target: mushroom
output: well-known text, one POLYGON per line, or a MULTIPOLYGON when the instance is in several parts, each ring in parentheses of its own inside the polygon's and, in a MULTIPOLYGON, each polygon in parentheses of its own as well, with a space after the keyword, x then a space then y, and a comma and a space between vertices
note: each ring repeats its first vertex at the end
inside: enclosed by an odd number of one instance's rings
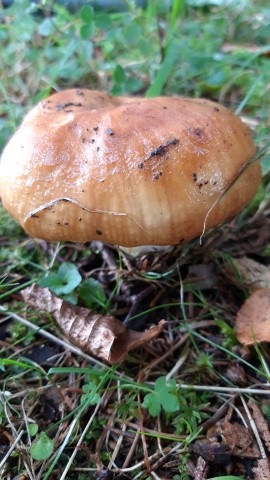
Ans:
POLYGON ((250 132, 238 117, 222 106, 207 100, 169 97, 147 98, 111 97, 97 91, 70 89, 53 95, 41 102, 30 111, 4 150, 0 167, 0 193, 4 207, 11 213, 31 236, 51 241, 81 241, 99 240, 128 247, 142 245, 169 245, 180 244, 201 235, 203 231, 223 222, 238 213, 255 196, 261 177, 259 161, 251 162, 256 152, 250 132))

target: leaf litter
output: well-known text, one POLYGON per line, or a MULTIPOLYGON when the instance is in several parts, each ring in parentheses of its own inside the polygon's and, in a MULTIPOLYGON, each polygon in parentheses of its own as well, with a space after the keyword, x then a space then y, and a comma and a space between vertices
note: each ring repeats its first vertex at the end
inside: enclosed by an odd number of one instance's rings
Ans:
MULTIPOLYGON (((76 473, 90 465, 101 475, 105 471, 107 476, 124 475, 129 478, 135 475, 137 464, 147 474, 147 467, 160 478, 172 478, 177 475, 184 455, 189 455, 187 469, 190 479, 202 480, 220 475, 251 479, 253 474, 257 480, 267 479, 268 465, 265 459, 260 458, 255 438, 247 425, 248 421, 234 386, 249 387, 255 386, 269 392, 262 369, 251 347, 243 347, 236 342, 234 326, 237 314, 256 282, 233 276, 228 266, 232 264, 232 259, 251 259, 266 267, 270 262, 262 256, 262 250, 270 241, 269 219, 260 217, 247 225, 240 243, 235 227, 235 220, 206 236, 203 249, 195 242, 182 249, 177 247, 163 252, 150 252, 134 258, 122 252, 122 270, 119 276, 119 253, 113 247, 92 242, 86 254, 84 246, 67 246, 63 256, 58 256, 58 264, 68 261, 77 252, 77 265, 84 282, 94 278, 99 291, 101 284, 107 298, 114 289, 113 301, 110 307, 111 315, 89 312, 89 308, 70 304, 45 288, 35 285, 23 292, 28 308, 23 315, 27 317, 34 316, 50 330, 56 329, 52 323, 48 324, 48 314, 52 316, 67 338, 84 350, 89 348, 92 355, 98 355, 108 363, 114 359, 123 361, 118 371, 122 375, 129 374, 135 383, 127 389, 117 388, 118 382, 114 379, 99 408, 97 422, 79 454, 81 460, 75 460, 72 468, 76 473), (177 391, 175 385, 181 383, 206 385, 200 401, 193 390, 177 391), (232 386, 232 392, 226 395, 207 391, 207 386, 232 386), (136 343, 154 323, 159 330, 144 343, 136 343), (130 354, 130 333, 124 325, 130 326, 135 332, 136 349, 130 354), (151 381, 152 387, 146 392, 138 391, 136 386, 151 381), (84 322, 90 323, 87 336, 80 333, 84 322), (171 371, 176 384, 163 380, 171 371), (234 409, 230 417, 225 414, 231 403, 234 409), (93 328, 98 332, 97 340, 89 335, 93 328), (109 463, 103 457, 109 454, 115 464, 109 463), (200 338, 192 337, 192 331, 200 333, 200 338), (167 320, 161 327, 158 323, 161 318, 167 320), (185 321, 189 323, 190 333, 186 332, 185 321), (228 348, 227 353, 220 350, 219 345, 228 348), (133 417, 124 417, 134 411, 133 417), (92 322, 96 317, 101 324, 92 322), (236 356, 230 358, 231 349, 236 356), (113 331, 107 332, 108 324, 113 331), (114 291, 117 278, 118 288, 114 291), (199 265, 198 269, 189 267, 199 265)), ((79 405, 82 398, 93 390, 96 380, 84 374, 85 360, 62 348, 52 352, 55 364, 79 368, 81 374, 54 377, 61 396, 55 403, 54 395, 49 395, 51 384, 45 385, 48 396, 36 389, 30 391, 38 405, 33 409, 32 400, 26 396, 25 407, 37 424, 50 427, 53 421, 56 425, 63 410, 67 416, 79 405), (50 407, 49 415, 44 410, 44 400, 50 407), (58 404, 62 397, 60 411, 58 404)), ((268 440, 267 419, 258 425, 255 410, 249 405, 261 439, 267 451, 268 440)), ((65 420, 59 430, 55 448, 59 448, 68 433, 69 421, 65 420)), ((89 404, 89 412, 85 411, 80 421, 83 428, 93 407, 89 404)), ((53 362, 40 359, 42 368, 48 369, 53 362)), ((39 242, 39 248, 48 248, 44 242, 39 242)), ((20 297, 15 293, 15 306, 20 297)), ((4 338, 9 338, 9 325, 4 338)), ((28 345, 22 344, 26 355, 28 345)), ((270 405, 267 395, 264 405, 270 405)), ((250 391, 255 401, 257 396, 250 391)))

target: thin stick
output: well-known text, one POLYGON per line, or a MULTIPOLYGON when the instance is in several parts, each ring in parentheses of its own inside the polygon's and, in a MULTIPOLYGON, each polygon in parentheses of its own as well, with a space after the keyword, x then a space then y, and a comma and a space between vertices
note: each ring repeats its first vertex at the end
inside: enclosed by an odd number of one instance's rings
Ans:
MULTIPOLYGON (((230 387, 212 386, 206 385, 202 385, 182 384, 177 384, 177 388, 181 390, 182 389, 187 390, 202 391, 221 392, 228 393, 232 395, 236 393, 256 394, 263 395, 270 395, 270 393, 269 384, 262 384, 263 387, 267 387, 267 390, 260 389, 256 388, 252 388, 230 387)), ((153 386, 155 382, 145 382, 145 385, 153 386)))
POLYGON ((122 428, 123 433, 119 436, 114 450, 111 457, 110 462, 108 466, 108 470, 110 470, 115 461, 120 449, 123 442, 124 436, 124 434, 123 434, 126 430, 126 424, 124 424, 123 423, 122 428))
POLYGON ((261 455, 261 456, 263 459, 267 458, 267 456, 265 452, 265 450, 255 423, 251 415, 247 405, 244 398, 241 395, 241 399, 244 407, 252 430, 255 438, 257 442, 261 455))
POLYGON ((8 458, 16 447, 19 442, 21 438, 25 432, 22 430, 18 435, 14 442, 13 443, 4 457, 0 463, 0 472, 5 465, 8 458))
MULTIPOLYGON (((7 421, 11 429, 13 436, 17 439, 13 441, 16 442, 16 446, 20 440, 21 436, 21 432, 19 433, 18 433, 9 416, 7 408, 7 404, 4 398, 2 401, 2 402, 4 406, 4 410, 7 421), (18 438, 19 436, 19 440, 18 438)), ((30 480, 34 480, 34 479, 28 465, 26 461, 27 460, 23 458, 23 463, 26 470, 30 479, 30 480)), ((24 429, 23 431, 22 429, 23 433, 25 433, 24 429)), ((1 465, 0 463, 0 469, 1 467, 2 463, 1 465)))
POLYGON ((207 386, 197 385, 179 384, 178 387, 180 389, 202 391, 223 392, 231 393, 232 395, 235 393, 259 394, 264 395, 270 395, 270 390, 268 384, 263 385, 268 387, 268 390, 255 389, 251 388, 226 387, 216 386, 207 386))
POLYGON ((82 433, 78 442, 75 447, 71 456, 61 476, 60 480, 64 480, 66 478, 66 474, 67 474, 80 447, 83 441, 85 436, 87 433, 94 418, 97 413, 98 409, 99 409, 104 397, 106 392, 105 392, 103 396, 100 399, 95 408, 93 413, 90 418, 82 433))
POLYGON ((188 350, 182 354, 176 363, 170 371, 166 376, 166 378, 167 380, 174 376, 182 366, 185 362, 188 356, 189 352, 188 350))
MULTIPOLYGON (((264 368, 264 369, 267 374, 268 378, 270 378, 270 371, 267 363, 264 357, 262 356, 264 355, 260 355, 261 362, 264 368)), ((269 385, 270 387, 270 384, 268 380, 267 382, 269 385)))

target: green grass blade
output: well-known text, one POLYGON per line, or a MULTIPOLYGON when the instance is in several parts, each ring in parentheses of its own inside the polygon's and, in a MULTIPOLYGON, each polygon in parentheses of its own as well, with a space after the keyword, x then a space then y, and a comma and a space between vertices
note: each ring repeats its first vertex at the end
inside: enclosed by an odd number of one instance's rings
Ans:
POLYGON ((146 93, 146 97, 153 97, 161 95, 164 87, 167 82, 174 67, 176 62, 179 55, 179 49, 173 39, 169 44, 164 61, 161 65, 156 77, 152 84, 149 88, 146 93))

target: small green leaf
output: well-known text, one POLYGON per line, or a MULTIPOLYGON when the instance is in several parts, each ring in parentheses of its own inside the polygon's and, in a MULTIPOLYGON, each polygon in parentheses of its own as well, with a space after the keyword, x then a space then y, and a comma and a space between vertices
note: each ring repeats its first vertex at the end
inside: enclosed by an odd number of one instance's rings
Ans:
POLYGON ((113 72, 113 81, 116 83, 121 83, 125 82, 126 78, 125 70, 123 69, 121 65, 118 64, 115 68, 113 72))
POLYGON ((68 302, 74 305, 77 305, 78 301, 77 295, 76 295, 72 293, 71 294, 65 295, 62 296, 63 299, 68 302))
POLYGON ((80 37, 85 40, 90 38, 92 34, 93 30, 93 28, 92 24, 83 24, 80 30, 80 37))
POLYGON ((101 284, 96 280, 92 278, 90 278, 81 283, 79 290, 79 298, 87 308, 91 308, 98 305, 103 307, 106 302, 106 296, 103 288, 101 284))
POLYGON ((100 396, 96 391, 95 393, 96 388, 96 384, 92 382, 88 382, 87 384, 83 385, 82 389, 84 393, 81 397, 81 399, 80 399, 82 404, 88 402, 88 404, 92 405, 96 405, 99 401, 100 400, 100 396))
POLYGON ((30 453, 33 459, 38 461, 42 461, 47 459, 52 455, 54 448, 54 442, 47 436, 45 432, 41 432, 41 433, 38 439, 34 442, 32 444, 30 448, 30 453))
POLYGON ((82 279, 82 278, 78 271, 77 267, 73 264, 69 262, 66 262, 61 265, 58 271, 58 275, 61 279, 64 285, 62 289, 62 293, 64 294, 68 294, 72 292, 80 283, 82 279))
POLYGON ((37 283, 42 287, 46 287, 53 291, 57 295, 67 295, 71 293, 80 283, 82 278, 77 269, 75 265, 69 262, 66 262, 61 265, 57 273, 53 272, 49 272, 47 276, 37 283))
POLYGON ((176 384, 175 380, 171 379, 167 380, 166 377, 163 376, 158 378, 155 383, 155 390, 160 393, 163 394, 165 390, 166 391, 168 392, 173 390, 176 388, 176 384))
POLYGON ((178 411, 180 406, 178 397, 175 395, 170 393, 164 392, 163 392, 162 396, 160 400, 163 408, 166 413, 171 413, 176 412, 178 411))
POLYGON ((53 272, 49 272, 47 276, 39 281, 38 284, 40 286, 44 288, 50 288, 53 292, 57 293, 61 289, 63 285, 57 273, 53 272))
POLYGON ((90 7, 86 5, 82 7, 80 11, 80 16, 83 21, 87 23, 92 22, 94 17, 94 12, 93 8, 90 7))
POLYGON ((172 379, 166 381, 166 377, 159 377, 155 383, 155 388, 154 392, 147 394, 144 399, 143 406, 148 409, 151 415, 156 417, 160 412, 162 407, 166 413, 171 413, 175 412, 179 410, 180 406, 179 400, 176 394, 171 392, 176 390, 176 382, 172 379))
POLYGON ((154 393, 150 393, 145 396, 142 406, 147 409, 149 410, 149 413, 153 416, 158 416, 161 410, 161 404, 157 396, 156 392, 154 393))
POLYGON ((112 24, 112 23, 111 19, 109 15, 104 13, 101 13, 96 15, 94 20, 96 27, 102 29, 107 30, 111 28, 112 24))
POLYGON ((30 436, 33 436, 31 437, 35 436, 38 431, 39 427, 37 424, 29 424, 28 427, 28 429, 30 436))

